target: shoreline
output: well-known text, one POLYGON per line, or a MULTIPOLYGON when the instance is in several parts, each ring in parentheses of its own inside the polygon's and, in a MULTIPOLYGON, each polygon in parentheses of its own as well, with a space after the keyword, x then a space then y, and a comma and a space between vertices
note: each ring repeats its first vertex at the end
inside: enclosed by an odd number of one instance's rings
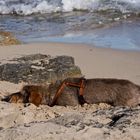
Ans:
POLYGON ((86 78, 112 78, 127 79, 137 84, 140 84, 140 55, 140 51, 132 51, 118 50, 106 48, 99 48, 88 45, 83 44, 63 43, 52 43, 48 42, 50 43, 38 43, 26 44, 16 45, 10 46, 0 47, 0 62, 5 63, 9 59, 10 59, 24 55, 42 53, 40 54, 45 54, 50 55, 55 57, 56 56, 65 55, 74 57, 76 66, 79 66, 83 74, 86 78))

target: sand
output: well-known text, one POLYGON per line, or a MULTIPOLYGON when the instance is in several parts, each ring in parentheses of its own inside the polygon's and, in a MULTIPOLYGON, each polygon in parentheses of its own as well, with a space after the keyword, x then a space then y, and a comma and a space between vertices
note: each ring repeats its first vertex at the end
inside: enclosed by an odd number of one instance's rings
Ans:
POLYGON ((132 51, 126 51, 102 48, 98 48, 81 44, 71 44, 51 43, 38 43, 34 44, 29 44, 13 46, 5 47, 0 47, 0 62, 7 62, 5 61, 11 58, 16 57, 17 57, 29 54, 35 54, 37 53, 48 54, 52 56, 56 56, 63 55, 73 56, 75 59, 75 63, 81 68, 83 75, 87 78, 119 78, 128 79, 138 84, 140 84, 140 52, 132 51))
MULTIPOLYGON (((74 140, 83 139, 93 139, 97 140, 106 139, 112 139, 116 140, 120 139, 125 140, 140 139, 139 130, 140 132, 140 126, 138 125, 134 129, 133 125, 128 125, 124 130, 117 128, 110 129, 104 126, 108 124, 111 120, 107 114, 95 115, 95 111, 103 110, 108 111, 111 107, 105 104, 95 105, 86 105, 83 107, 79 106, 73 107, 66 107, 56 106, 52 108, 44 105, 37 107, 32 105, 25 107, 21 104, 12 104, 0 102, 0 140, 23 140, 27 139, 30 140, 37 139, 35 140, 57 139, 76 139, 74 140), (95 127, 99 123, 104 127, 95 127)), ((131 80, 133 82, 140 85, 140 52, 132 51, 116 50, 112 49, 98 48, 82 44, 73 44, 51 43, 37 43, 33 44, 26 44, 14 46, 8 46, 4 47, 0 46, 0 63, 5 63, 9 60, 13 58, 22 56, 30 54, 34 54, 39 53, 54 56, 66 55, 74 57, 76 65, 78 65, 81 69, 83 74, 87 78, 118 78, 131 80)), ((0 97, 16 91, 20 90, 24 83, 15 84, 4 81, 0 81, 0 97)), ((136 115, 131 115, 130 119, 134 124, 140 124, 140 113, 134 114, 136 115)), ((118 110, 124 110, 119 108, 118 110)), ((137 110, 140 110, 138 107, 137 110)))

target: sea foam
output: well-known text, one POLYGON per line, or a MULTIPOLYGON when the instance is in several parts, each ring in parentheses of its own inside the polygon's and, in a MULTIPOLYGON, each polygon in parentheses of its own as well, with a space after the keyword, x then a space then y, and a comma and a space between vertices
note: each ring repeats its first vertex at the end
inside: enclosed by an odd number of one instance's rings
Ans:
POLYGON ((140 0, 0 0, 0 14, 13 14, 24 15, 28 15, 36 13, 44 13, 61 12, 69 12, 75 10, 81 10, 96 11, 112 9, 118 10, 122 12, 140 13, 140 0))

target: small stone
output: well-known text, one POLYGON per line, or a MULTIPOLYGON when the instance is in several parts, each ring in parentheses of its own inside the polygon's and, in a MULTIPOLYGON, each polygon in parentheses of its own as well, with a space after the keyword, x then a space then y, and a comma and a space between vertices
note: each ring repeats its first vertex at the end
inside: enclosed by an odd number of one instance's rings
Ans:
POLYGON ((28 124, 24 124, 24 127, 30 127, 30 125, 28 124))

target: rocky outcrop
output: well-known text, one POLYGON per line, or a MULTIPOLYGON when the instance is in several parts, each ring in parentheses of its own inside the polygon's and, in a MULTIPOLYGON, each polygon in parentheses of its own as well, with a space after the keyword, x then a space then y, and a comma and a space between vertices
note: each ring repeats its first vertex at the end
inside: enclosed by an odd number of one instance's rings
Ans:
POLYGON ((8 63, 0 65, 0 80, 3 81, 8 81, 14 83, 24 82, 31 83, 38 83, 53 82, 59 79, 64 79, 68 77, 78 77, 82 75, 79 67, 75 65, 74 60, 74 58, 69 56, 62 56, 54 57, 54 58, 49 55, 37 54, 33 54, 35 55, 30 55, 19 58, 15 58, 15 59, 9 61, 8 63))

